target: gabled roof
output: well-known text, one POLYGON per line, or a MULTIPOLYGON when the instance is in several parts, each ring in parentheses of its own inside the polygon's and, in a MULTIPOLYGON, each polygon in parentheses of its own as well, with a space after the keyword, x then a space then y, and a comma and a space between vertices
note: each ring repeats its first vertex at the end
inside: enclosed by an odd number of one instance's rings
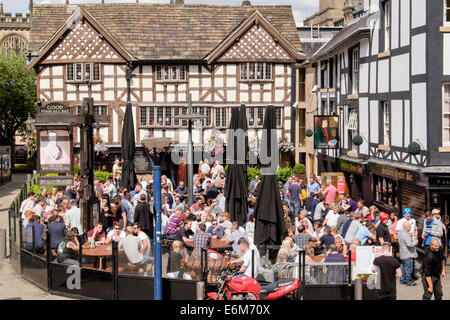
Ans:
POLYGON ((65 22, 59 29, 44 45, 41 49, 39 55, 32 60, 28 65, 28 68, 31 69, 46 56, 49 51, 67 32, 71 30, 72 26, 80 20, 84 19, 100 33, 105 38, 107 42, 111 44, 113 48, 117 51, 122 58, 126 61, 133 59, 133 56, 118 43, 88 12, 82 8, 78 8, 65 22))
POLYGON ((223 54, 244 34, 255 24, 262 24, 264 28, 268 31, 270 35, 280 42, 282 46, 293 58, 298 59, 304 59, 305 56, 301 53, 274 28, 262 15, 259 11, 255 11, 251 16, 246 19, 221 42, 206 58, 208 64, 212 63, 212 62, 218 58, 223 54))
POLYGON ((372 15, 367 15, 362 17, 348 25, 339 32, 316 52, 311 59, 312 61, 316 61, 329 56, 333 54, 337 50, 341 48, 345 48, 347 46, 352 45, 353 42, 358 41, 362 38, 368 38, 370 35, 370 24, 372 15))
MULTIPOLYGON (((95 21, 104 28, 123 50, 139 60, 202 60, 222 43, 240 24, 257 11, 285 40, 295 51, 301 51, 301 46, 292 12, 291 6, 232 6, 210 5, 180 5, 137 3, 121 3, 119 4, 91 4, 79 5, 95 21)), ((72 14, 66 5, 41 5, 35 4, 32 16, 29 50, 42 52, 48 40, 57 33, 72 14)))

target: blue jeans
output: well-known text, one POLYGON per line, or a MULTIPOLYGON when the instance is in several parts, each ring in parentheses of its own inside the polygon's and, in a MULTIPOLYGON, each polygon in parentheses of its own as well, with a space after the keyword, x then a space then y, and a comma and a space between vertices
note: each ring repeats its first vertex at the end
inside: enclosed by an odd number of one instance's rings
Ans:
POLYGON ((402 276, 400 280, 400 283, 405 284, 412 284, 413 282, 412 278, 414 265, 414 260, 413 258, 410 258, 406 259, 402 259, 401 262, 401 266, 402 276))
POLYGON ((298 216, 300 212, 301 204, 301 202, 297 201, 292 201, 291 199, 290 204, 291 208, 293 211, 296 217, 297 216, 298 216))

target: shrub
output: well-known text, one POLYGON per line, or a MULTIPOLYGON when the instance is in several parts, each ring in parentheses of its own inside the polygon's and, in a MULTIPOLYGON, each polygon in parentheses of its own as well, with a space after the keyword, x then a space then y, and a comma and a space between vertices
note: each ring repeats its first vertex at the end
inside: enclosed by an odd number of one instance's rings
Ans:
POLYGON ((286 168, 279 168, 276 173, 277 180, 283 184, 286 183, 288 177, 294 175, 293 169, 289 167, 284 167, 286 168))
POLYGON ((112 172, 104 171, 95 171, 94 174, 94 179, 97 179, 103 183, 105 183, 108 178, 111 177, 112 177, 113 173, 112 172))
POLYGON ((296 174, 304 174, 306 171, 305 165, 303 164, 296 164, 293 169, 293 173, 296 174))
POLYGON ((80 169, 79 165, 74 165, 73 168, 73 174, 75 175, 79 175, 80 173, 80 169))
MULTIPOLYGON (((42 188, 46 188, 48 192, 51 192, 52 189, 55 188, 59 191, 61 188, 58 186, 39 186, 35 184, 36 182, 37 184, 37 179, 32 181, 34 182, 31 186, 31 190, 29 191, 33 191, 36 195, 40 195, 41 193, 42 188)), ((43 176, 59 176, 59 174, 53 173, 48 173, 43 176)))
POLYGON ((250 167, 246 169, 248 170, 247 171, 248 185, 253 180, 256 175, 258 175, 261 179, 261 169, 256 167, 250 167))

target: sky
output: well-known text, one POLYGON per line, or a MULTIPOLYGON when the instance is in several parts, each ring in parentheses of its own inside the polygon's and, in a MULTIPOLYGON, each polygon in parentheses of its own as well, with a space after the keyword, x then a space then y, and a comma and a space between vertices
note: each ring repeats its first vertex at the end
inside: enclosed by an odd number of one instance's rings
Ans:
MULTIPOLYGON (((291 5, 293 9, 293 13, 297 26, 302 26, 304 19, 318 11, 319 5, 319 0, 251 0, 252 5, 291 5)), ((19 13, 27 13, 29 0, 0 0, 3 4, 4 12, 19 13)), ((208 0, 185 0, 185 4, 212 4, 235 5, 240 5, 243 0, 224 0, 220 1, 208 0)), ((57 4, 64 4, 66 0, 34 0, 34 3, 38 3, 40 4, 44 3, 48 4, 52 3, 57 4)), ((70 3, 76 4, 83 3, 100 3, 102 0, 70 0, 70 3)), ((171 0, 138 0, 143 3, 169 3, 171 0)), ((105 0, 105 3, 132 2, 137 2, 134 0, 105 0)))

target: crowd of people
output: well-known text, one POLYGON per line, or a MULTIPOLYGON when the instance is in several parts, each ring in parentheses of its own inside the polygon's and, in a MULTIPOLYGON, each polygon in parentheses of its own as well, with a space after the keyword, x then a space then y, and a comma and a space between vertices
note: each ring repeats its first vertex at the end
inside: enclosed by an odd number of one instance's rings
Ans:
MULTIPOLYGON (((345 262, 349 259, 354 262, 356 258, 356 247, 367 245, 386 246, 390 243, 399 252, 401 276, 400 284, 414 286, 414 260, 417 256, 416 247, 421 241, 426 252, 431 251, 437 239, 441 245, 446 228, 441 219, 439 209, 427 212, 423 224, 423 230, 420 234, 411 209, 405 208, 400 219, 395 212, 389 214, 382 212, 374 205, 369 206, 361 199, 354 199, 348 194, 340 194, 330 179, 323 184, 319 177, 311 174, 309 184, 294 176, 289 177, 284 185, 280 187, 285 222, 288 232, 284 237, 276 262, 294 262, 300 251, 306 251, 306 262, 345 262)), ((34 238, 28 237, 28 245, 39 251, 44 247, 42 235, 46 227, 50 234, 52 252, 61 263, 76 264, 76 252, 86 242, 99 245, 116 241, 130 263, 136 266, 146 266, 152 262, 150 241, 153 237, 154 205, 152 180, 141 180, 132 191, 120 187, 121 175, 120 161, 116 160, 113 169, 113 176, 109 177, 104 184, 95 180, 95 192, 100 202, 98 222, 91 231, 84 230, 81 222, 80 199, 82 195, 78 179, 63 192, 54 188, 50 193, 44 187, 38 197, 31 191, 20 207, 24 229, 28 231, 34 228, 34 238)), ((230 219, 230 214, 226 212, 224 191, 226 176, 224 168, 218 161, 211 164, 201 161, 193 180, 193 193, 196 200, 188 207, 188 188, 182 180, 176 185, 165 175, 161 176, 162 234, 167 244, 171 245, 167 270, 168 276, 189 279, 193 276, 184 268, 189 262, 198 258, 202 250, 208 248, 214 240, 231 246, 230 257, 244 262, 243 272, 257 272, 259 265, 250 265, 249 252, 258 252, 253 245, 255 228, 254 205, 261 183, 260 176, 255 176, 248 186, 248 220, 242 225, 230 219)), ((429 288, 433 286, 428 280, 423 283, 429 288)))

